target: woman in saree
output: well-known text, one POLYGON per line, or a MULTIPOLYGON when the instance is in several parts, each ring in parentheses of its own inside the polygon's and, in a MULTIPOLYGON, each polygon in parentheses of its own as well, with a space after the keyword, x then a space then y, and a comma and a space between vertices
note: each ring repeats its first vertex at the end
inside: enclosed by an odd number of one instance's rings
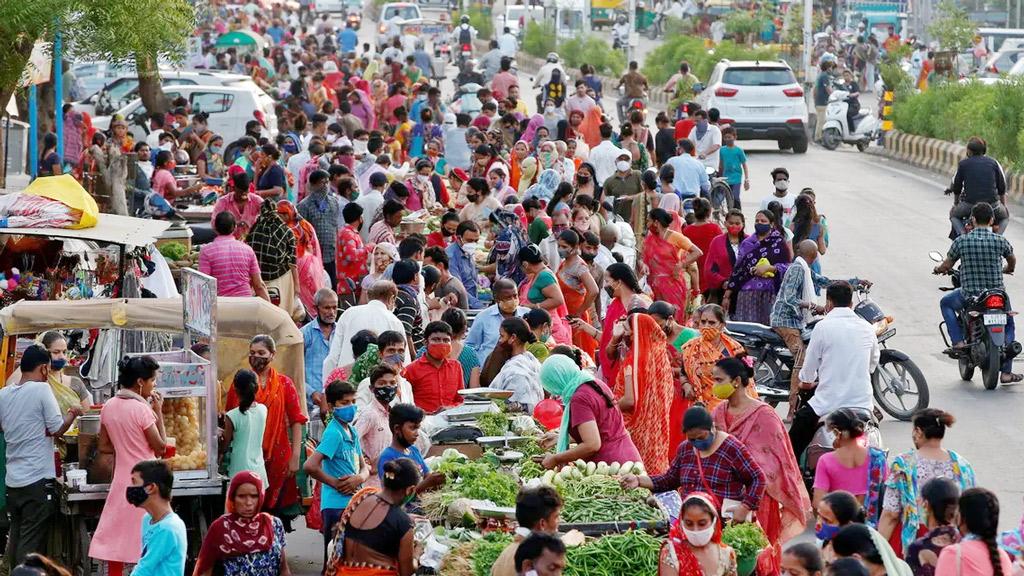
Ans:
POLYGON ((602 110, 600 106, 595 106, 586 112, 584 119, 579 127, 579 131, 585 143, 589 146, 591 150, 601 143, 600 127, 603 122, 602 115, 602 110))
POLYGON ((670 414, 669 442, 671 446, 677 446, 686 439, 682 429, 682 419, 685 412, 692 404, 691 400, 684 391, 682 383, 683 379, 683 358, 681 350, 684 344, 699 336, 699 330, 684 326, 675 321, 676 308, 672 304, 661 301, 656 301, 648 308, 648 312, 655 320, 666 335, 666 351, 671 365, 673 381, 673 396, 670 414))
POLYGON ((898 455, 893 459, 885 484, 886 488, 878 530, 899 555, 917 538, 923 536, 927 531, 920 489, 932 478, 948 478, 956 483, 961 491, 975 487, 975 473, 970 463, 955 451, 944 448, 942 444, 947 429, 955 423, 953 415, 935 408, 929 408, 916 412, 913 418, 912 441, 915 449, 898 455))
POLYGON ((538 171, 538 163, 536 158, 531 156, 526 156, 519 164, 519 175, 517 181, 515 179, 517 192, 522 195, 531 187, 535 184, 538 171))
POLYGON ((529 144, 531 150, 536 150, 538 145, 538 138, 537 133, 538 129, 544 126, 544 117, 540 114, 535 114, 528 122, 526 127, 523 132, 521 139, 522 140, 529 144))
MULTIPOLYGON (((713 395, 714 377, 713 368, 720 359, 743 355, 745 351, 741 344, 725 333, 725 313, 723 308, 714 304, 700 306, 695 314, 695 327, 700 330, 700 336, 688 341, 682 348, 683 377, 682 385, 685 396, 695 402, 699 402, 713 410, 721 401, 713 395)), ((756 393, 752 387, 747 391, 756 397, 756 393)))
POLYGON ((509 184, 516 188, 517 193, 521 194, 526 189, 520 189, 519 184, 523 174, 521 164, 529 156, 530 150, 529 143, 525 140, 518 140, 512 147, 509 157, 510 170, 509 179, 509 184))
POLYGON ((492 229, 495 233, 493 246, 488 258, 488 264, 494 267, 494 272, 498 277, 509 278, 518 285, 524 281, 525 275, 518 257, 523 247, 530 245, 526 232, 519 217, 513 211, 502 209, 497 209, 490 214, 489 219, 492 225, 492 229))
POLYGON ((741 244, 731 276, 724 284, 723 308, 728 309, 734 297, 736 305, 732 320, 770 325, 770 312, 782 278, 792 259, 788 243, 783 234, 776 225, 776 216, 771 210, 760 210, 755 217, 755 233, 747 237, 741 244))
MULTIPOLYGON (((308 421, 302 411, 295 385, 289 377, 278 372, 271 364, 276 352, 276 344, 272 337, 265 335, 257 335, 252 338, 249 349, 249 365, 258 377, 258 386, 256 401, 266 406, 268 411, 263 441, 266 468, 269 481, 265 501, 262 509, 282 519, 286 530, 290 531, 290 522, 302 512, 295 474, 300 468, 299 459, 302 446, 302 425, 308 421)), ((232 386, 228 393, 225 410, 231 410, 239 405, 239 400, 232 386)))
POLYGON ((602 327, 598 356, 602 374, 606 382, 616 382, 621 365, 620 358, 625 351, 626 346, 622 341, 622 334, 614 334, 615 323, 630 311, 639 308, 647 308, 651 303, 650 299, 643 293, 633 269, 623 263, 615 263, 606 268, 605 286, 611 290, 612 298, 606 311, 602 327))
POLYGON ((670 410, 673 394, 671 364, 666 347, 666 335, 652 316, 645 313, 634 313, 619 321, 615 330, 622 330, 629 347, 613 391, 619 399, 619 406, 624 415, 627 428, 640 454, 645 467, 651 474, 660 474, 666 471, 677 446, 671 446, 666 432, 670 424, 670 410))
POLYGON ((217 568, 226 576, 287 576, 291 574, 285 554, 285 532, 281 520, 261 511, 266 495, 263 481, 259 475, 249 471, 243 471, 234 475, 227 490, 226 512, 211 524, 205 537, 192 576, 212 576, 217 568))
POLYGON ((680 233, 671 230, 672 218, 668 212, 658 207, 649 212, 648 235, 644 238, 642 260, 638 267, 641 275, 646 274, 655 299, 669 302, 677 307, 677 321, 684 324, 686 319, 687 289, 685 279, 686 269, 703 254, 690 240, 680 233))
POLYGON ((735 437, 742 442, 766 476, 766 488, 756 517, 772 546, 771 551, 762 557, 764 562, 771 561, 772 573, 777 573, 781 560, 782 545, 804 531, 811 509, 811 503, 784 424, 771 406, 750 396, 747 391, 754 387, 752 368, 742 358, 728 357, 718 361, 713 369, 714 384, 712 391, 715 398, 723 401, 714 408, 712 414, 716 427, 735 437))
MULTIPOLYGON (((598 287, 587 265, 580 256, 581 237, 577 231, 570 229, 561 232, 558 237, 558 250, 561 261, 557 274, 559 284, 566 303, 569 318, 581 318, 586 324, 591 324, 592 320, 590 310, 598 295, 598 287)), ((572 329, 572 343, 594 359, 598 342, 580 328, 572 329)))
POLYGON ((319 289, 327 286, 318 238, 312 226, 309 222, 298 215, 294 204, 287 200, 280 200, 277 205, 278 214, 294 235, 296 240, 296 271, 298 275, 299 292, 298 296, 310 317, 316 315, 314 296, 319 289))
POLYGON ((44 333, 40 341, 43 347, 49 352, 51 359, 48 381, 62 414, 66 414, 69 408, 76 405, 88 411, 92 403, 92 395, 81 380, 64 373, 64 370, 68 363, 67 354, 68 347, 65 337, 55 330, 44 333))
POLYGON ((324 574, 334 576, 411 576, 415 573, 414 524, 404 509, 405 503, 416 495, 416 488, 421 478, 419 466, 408 458, 399 458, 384 464, 381 471, 381 488, 367 487, 356 492, 340 517, 337 533, 334 539, 333 553, 324 574))
POLYGON ((571 330, 566 319, 568 313, 564 297, 556 276, 546 265, 539 249, 532 244, 528 244, 518 251, 518 258, 526 275, 525 279, 520 285, 519 292, 521 305, 532 309, 541 308, 547 311, 551 317, 551 335, 558 344, 572 344, 571 330))
POLYGON ((723 523, 719 517, 720 503, 714 495, 704 492, 694 492, 687 495, 681 504, 679 517, 670 525, 668 539, 662 546, 659 561, 658 576, 738 576, 737 557, 735 551, 722 541, 723 523))

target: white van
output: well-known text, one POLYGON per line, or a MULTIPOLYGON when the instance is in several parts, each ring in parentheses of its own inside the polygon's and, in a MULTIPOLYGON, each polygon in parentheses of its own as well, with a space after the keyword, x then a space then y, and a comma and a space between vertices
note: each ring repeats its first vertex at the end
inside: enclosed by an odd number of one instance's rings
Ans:
MULTIPOLYGON (((277 136, 277 122, 273 99, 256 85, 249 87, 221 86, 178 86, 164 87, 163 91, 167 98, 172 100, 180 96, 187 98, 193 113, 204 112, 209 113, 209 129, 224 138, 225 145, 245 135, 245 124, 261 115, 264 122, 264 133, 272 139, 277 136)), ((140 99, 137 99, 116 112, 128 121, 130 131, 137 142, 145 139, 149 132, 149 123, 148 114, 140 99)), ((102 116, 92 119, 93 126, 104 131, 109 129, 112 116, 102 116)))
MULTIPOLYGON (((76 110, 87 112, 92 116, 100 116, 109 115, 130 103, 138 97, 138 78, 134 71, 110 82, 97 92, 74 104, 76 110)), ((243 87, 258 87, 249 76, 212 71, 188 71, 160 70, 162 87, 182 85, 230 86, 243 87)))

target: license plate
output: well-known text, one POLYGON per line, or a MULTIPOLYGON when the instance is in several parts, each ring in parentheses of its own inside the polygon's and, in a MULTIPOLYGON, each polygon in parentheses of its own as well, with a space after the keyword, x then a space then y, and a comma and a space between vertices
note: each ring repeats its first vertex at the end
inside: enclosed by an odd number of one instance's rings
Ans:
POLYGON ((986 326, 995 325, 1005 325, 1007 322, 1007 314, 985 314, 983 319, 986 326))

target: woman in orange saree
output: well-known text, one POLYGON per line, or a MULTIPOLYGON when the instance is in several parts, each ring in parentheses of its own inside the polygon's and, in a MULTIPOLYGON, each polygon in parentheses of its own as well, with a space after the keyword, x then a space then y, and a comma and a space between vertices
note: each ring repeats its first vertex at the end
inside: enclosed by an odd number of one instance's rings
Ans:
POLYGON ((322 261, 320 245, 315 231, 310 223, 298 215, 294 204, 287 200, 280 200, 277 206, 279 215, 293 233, 296 239, 296 268, 298 275, 299 291, 298 295, 308 314, 315 317, 316 311, 314 300, 316 292, 321 288, 326 287, 324 268, 322 261))
MULTIPOLYGON (((295 474, 299 468, 299 457, 302 446, 302 425, 308 421, 303 413, 295 386, 291 379, 270 366, 276 351, 276 344, 269 335, 256 335, 251 341, 249 351, 249 364, 258 377, 258 386, 256 401, 267 406, 267 416, 263 442, 263 449, 268 479, 268 485, 263 509, 281 518, 287 531, 290 521, 301 513, 298 489, 295 474)), ((230 410, 240 405, 233 386, 227 394, 226 410, 230 410)))
MULTIPOLYGON (((558 251, 562 259, 557 275, 569 317, 578 317, 589 325, 591 321, 590 309, 598 294, 598 287, 586 264, 580 256, 580 238, 577 232, 570 229, 561 232, 558 237, 558 251)), ((582 329, 572 328, 572 343, 593 359, 597 348, 597 341, 582 329)))
POLYGON ((685 278, 686 268, 701 256, 701 252, 690 240, 680 233, 671 230, 672 219, 668 212, 657 207, 648 213, 648 233, 644 238, 642 260, 639 273, 647 275, 647 281, 653 292, 655 300, 666 301, 676 306, 676 320, 682 324, 686 322, 687 288, 685 278))
POLYGON ((584 120, 580 123, 579 131, 582 136, 585 143, 592 149, 600 144, 602 140, 600 134, 600 127, 603 122, 602 117, 602 110, 600 106, 593 106, 586 114, 584 120))
MULTIPOLYGON (((688 397, 694 401, 704 404, 710 411, 722 401, 711 394, 714 385, 713 368, 720 359, 744 355, 745 351, 741 344, 723 332, 725 328, 725 312, 720 306, 713 304, 706 304, 697 309, 695 316, 696 327, 700 330, 701 335, 687 342, 682 348, 684 380, 683 387, 688 397)), ((756 398, 754 387, 749 387, 746 392, 756 398)))
POLYGON ((811 502, 807 492, 784 424, 773 408, 764 402, 752 398, 745 392, 753 387, 753 369, 742 359, 732 357, 719 360, 713 369, 714 379, 713 394, 723 400, 712 412, 716 427, 740 440, 766 476, 767 485, 757 513, 757 519, 772 546, 758 559, 758 574, 778 574, 782 545, 804 531, 811 509, 811 502))
POLYGON ((661 474, 667 470, 677 447, 669 445, 670 407, 672 403, 673 391, 671 364, 666 347, 667 338, 664 331, 650 315, 636 312, 623 319, 625 336, 630 343, 629 352, 624 360, 613 390, 619 399, 619 405, 625 418, 626 427, 641 456, 648 473, 661 474))

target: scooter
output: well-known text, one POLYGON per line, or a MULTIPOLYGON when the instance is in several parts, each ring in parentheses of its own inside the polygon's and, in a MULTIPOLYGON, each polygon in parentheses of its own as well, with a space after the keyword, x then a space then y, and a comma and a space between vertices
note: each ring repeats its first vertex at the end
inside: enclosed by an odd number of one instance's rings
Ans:
MULTIPOLYGON (((972 380, 976 366, 981 368, 984 387, 988 390, 993 390, 999 385, 1002 363, 1021 354, 1022 346, 1019 341, 1007 342, 1006 331, 1009 316, 1017 313, 1010 310, 1006 291, 1002 289, 990 289, 975 297, 967 299, 966 305, 958 314, 958 322, 967 345, 960 349, 952 349, 949 355, 958 360, 960 376, 966 381, 972 380)), ((952 287, 940 287, 940 291, 950 291, 960 287, 960 270, 956 268, 950 271, 952 287)), ((947 348, 951 348, 952 344, 948 336, 948 328, 943 331, 944 321, 939 324, 939 330, 947 348)), ((933 261, 942 262, 943 258, 939 252, 933 251, 928 254, 933 261)))
POLYGON ((836 89, 830 94, 825 116, 822 135, 822 145, 829 150, 835 150, 842 143, 855 145, 859 151, 864 152, 872 141, 877 139, 880 129, 880 122, 874 115, 867 113, 859 113, 853 120, 855 128, 852 133, 848 130, 847 113, 849 106, 848 99, 850 92, 836 89))
MULTIPOLYGON (((881 347, 879 365, 871 377, 875 402, 887 413, 900 420, 909 421, 917 411, 928 407, 930 396, 928 386, 924 375, 911 358, 901 351, 887 347, 886 342, 896 334, 893 317, 887 315, 868 297, 869 289, 863 286, 857 288, 858 301, 854 308, 854 312, 873 326, 881 347)), ((755 359, 754 379, 759 398, 772 405, 788 402, 790 382, 794 361, 792 354, 780 336, 770 327, 755 323, 727 322, 726 331, 743 345, 749 355, 755 359)), ((807 344, 816 321, 812 321, 804 331, 803 340, 807 344)))

